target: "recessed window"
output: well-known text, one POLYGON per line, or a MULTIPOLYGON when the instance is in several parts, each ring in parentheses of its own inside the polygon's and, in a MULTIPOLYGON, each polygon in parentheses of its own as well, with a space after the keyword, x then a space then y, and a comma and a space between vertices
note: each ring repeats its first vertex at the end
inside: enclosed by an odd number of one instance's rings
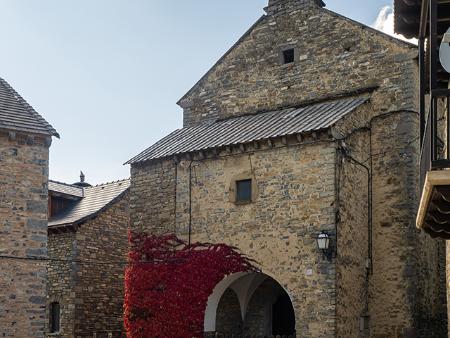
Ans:
POLYGON ((56 333, 60 331, 60 305, 58 302, 54 302, 50 304, 49 315, 49 325, 50 333, 56 333))
POLYGON ((236 181, 236 202, 240 203, 244 203, 251 202, 252 200, 252 180, 250 179, 245 179, 247 180, 242 180, 236 181))
POLYGON ((368 316, 364 316, 360 317, 360 331, 363 332, 368 331, 370 327, 370 322, 369 324, 370 317, 368 316))
POLYGON ((285 50, 282 53, 283 60, 283 64, 287 64, 295 62, 295 49, 293 48, 285 50))

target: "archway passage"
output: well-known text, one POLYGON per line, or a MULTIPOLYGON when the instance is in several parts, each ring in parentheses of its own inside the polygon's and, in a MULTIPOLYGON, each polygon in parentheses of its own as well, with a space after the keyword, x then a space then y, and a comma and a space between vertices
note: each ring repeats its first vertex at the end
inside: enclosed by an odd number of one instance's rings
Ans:
POLYGON ((232 289, 228 288, 222 296, 217 309, 216 324, 216 332, 225 332, 228 334, 237 335, 242 334, 243 330, 243 323, 241 313, 240 305, 238 297, 232 289))
POLYGON ((272 334, 282 336, 289 335, 293 335, 295 332, 295 317, 294 310, 292 304, 288 295, 284 292, 283 294, 280 294, 277 300, 273 305, 272 316, 272 321, 273 325, 272 328, 272 334))
POLYGON ((282 286, 272 278, 262 273, 247 273, 238 275, 230 276, 219 284, 210 297, 205 315, 205 332, 207 337, 214 337, 217 333, 224 337, 249 337, 270 336, 295 337, 295 315, 293 305, 289 296, 282 286))

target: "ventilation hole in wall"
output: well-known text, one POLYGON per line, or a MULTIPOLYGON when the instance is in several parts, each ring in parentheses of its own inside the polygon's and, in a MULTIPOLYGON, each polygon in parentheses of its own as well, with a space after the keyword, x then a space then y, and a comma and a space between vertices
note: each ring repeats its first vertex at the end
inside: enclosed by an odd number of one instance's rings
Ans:
POLYGON ((283 64, 287 64, 292 63, 295 61, 295 50, 293 47, 292 49, 288 49, 283 51, 283 64))

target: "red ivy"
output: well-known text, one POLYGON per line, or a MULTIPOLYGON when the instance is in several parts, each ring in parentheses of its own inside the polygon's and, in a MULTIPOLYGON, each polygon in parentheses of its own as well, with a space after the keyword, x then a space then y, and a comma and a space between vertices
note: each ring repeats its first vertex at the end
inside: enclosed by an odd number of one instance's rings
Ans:
POLYGON ((203 323, 208 298, 213 291, 216 285, 228 275, 239 272, 255 270, 250 259, 244 256, 235 248, 222 244, 197 244, 188 245, 174 235, 158 236, 148 236, 144 234, 130 234, 130 241, 132 249, 129 254, 129 264, 125 273, 125 310, 124 319, 128 338, 190 338, 203 336, 203 323))

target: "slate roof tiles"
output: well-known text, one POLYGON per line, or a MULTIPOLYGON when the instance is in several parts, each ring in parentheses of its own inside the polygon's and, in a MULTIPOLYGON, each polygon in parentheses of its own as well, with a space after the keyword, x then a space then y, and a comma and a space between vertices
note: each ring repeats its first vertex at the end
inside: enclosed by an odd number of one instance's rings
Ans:
POLYGON ((0 78, 0 129, 3 129, 13 131, 18 131, 35 134, 40 134, 59 137, 59 135, 55 129, 40 115, 7 83, 4 79, 0 78))
POLYGON ((349 97, 336 100, 312 104, 305 106, 243 116, 222 120, 203 123, 195 126, 177 130, 142 152, 130 160, 125 164, 131 164, 168 157, 180 154, 193 152, 239 144, 243 144, 261 140, 320 130, 329 128, 346 115, 369 100, 369 94, 355 97, 349 97))
MULTIPOLYGON (((93 217, 108 207, 124 194, 130 188, 130 179, 123 180, 96 186, 82 188, 83 196, 80 200, 72 202, 71 207, 67 208, 63 213, 54 217, 49 220, 48 225, 49 227, 53 227, 78 224, 93 217)), ((61 191, 61 184, 49 184, 49 190, 56 189, 56 193, 61 191)))

